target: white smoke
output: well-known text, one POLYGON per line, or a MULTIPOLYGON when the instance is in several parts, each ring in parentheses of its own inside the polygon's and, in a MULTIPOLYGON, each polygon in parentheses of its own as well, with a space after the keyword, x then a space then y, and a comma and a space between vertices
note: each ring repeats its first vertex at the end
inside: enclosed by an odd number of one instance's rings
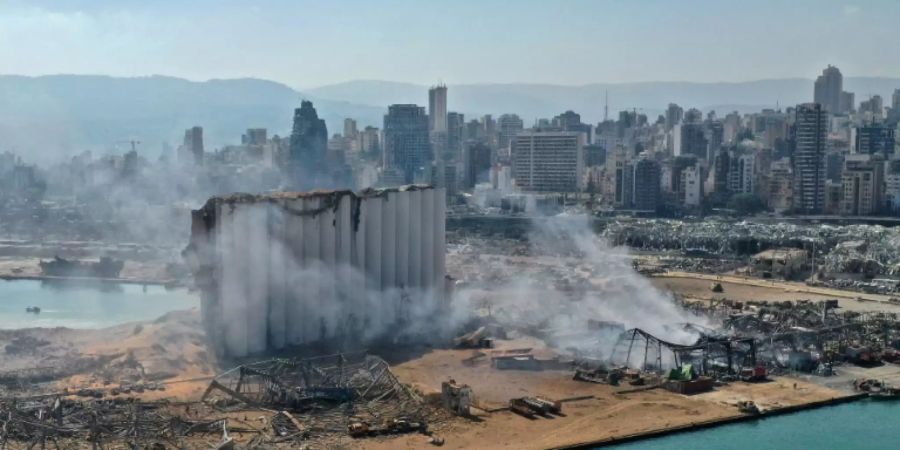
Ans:
POLYGON ((552 346, 585 354, 601 354, 608 356, 618 337, 618 333, 611 334, 589 327, 588 320, 620 323, 626 329, 639 328, 663 340, 684 344, 694 343, 698 336, 695 332, 685 330, 681 324, 692 323, 707 326, 707 320, 681 308, 670 293, 659 290, 633 268, 628 250, 623 247, 613 247, 591 229, 589 218, 584 216, 561 215, 551 218, 536 220, 529 241, 531 266, 494 260, 495 269, 509 277, 501 283, 477 284, 463 293, 476 307, 481 302, 490 304, 493 316, 508 327, 542 332, 552 346))

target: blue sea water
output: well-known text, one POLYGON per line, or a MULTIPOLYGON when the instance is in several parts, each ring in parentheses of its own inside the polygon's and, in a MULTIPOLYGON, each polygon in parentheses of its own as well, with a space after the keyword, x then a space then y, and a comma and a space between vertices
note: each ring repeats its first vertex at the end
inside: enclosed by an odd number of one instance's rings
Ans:
POLYGON ((161 286, 147 286, 124 284, 92 283, 66 283, 25 280, 0 281, 0 329, 16 329, 34 327, 63 327, 87 329, 100 328, 133 321, 152 320, 172 310, 187 310, 199 306, 199 297, 183 289, 168 290, 161 286), (41 308, 40 314, 26 313, 26 307, 37 306, 41 308))
POLYGON ((900 449, 900 401, 873 401, 865 400, 766 418, 756 421, 739 423, 608 447, 617 450, 734 450, 755 449, 764 450, 835 449, 895 450, 900 449))

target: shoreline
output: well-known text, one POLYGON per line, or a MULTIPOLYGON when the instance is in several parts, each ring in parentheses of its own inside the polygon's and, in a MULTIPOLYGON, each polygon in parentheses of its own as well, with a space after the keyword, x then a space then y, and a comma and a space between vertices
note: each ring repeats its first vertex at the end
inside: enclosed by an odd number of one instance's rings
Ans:
POLYGON ((858 401, 866 399, 868 395, 864 393, 856 393, 829 399, 770 409, 759 414, 742 414, 734 416, 651 430, 647 431, 569 445, 551 447, 547 450, 588 450, 609 447, 617 445, 663 437, 676 434, 687 433, 732 424, 754 421, 777 416, 858 401))
POLYGON ((0 280, 7 281, 27 280, 38 281, 51 281, 62 282, 85 283, 122 284, 143 285, 162 286, 168 288, 172 288, 187 287, 182 283, 173 279, 169 280, 147 279, 121 278, 106 278, 84 277, 67 277, 39 275, 0 274, 0 280))

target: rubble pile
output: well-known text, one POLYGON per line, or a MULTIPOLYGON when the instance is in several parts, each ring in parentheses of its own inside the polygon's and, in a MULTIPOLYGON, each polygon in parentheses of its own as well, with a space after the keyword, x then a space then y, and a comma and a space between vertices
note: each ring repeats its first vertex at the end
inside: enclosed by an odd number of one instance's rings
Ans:
POLYGON ((218 441, 225 424, 224 419, 193 421, 174 415, 171 411, 172 405, 165 402, 152 403, 121 399, 113 400, 81 401, 72 400, 59 396, 44 396, 0 401, 0 445, 16 448, 15 444, 27 444, 27 448, 49 448, 52 444, 57 448, 118 448, 123 445, 129 448, 184 448, 187 443, 194 445, 210 444, 218 441))
POLYGON ((812 224, 770 223, 721 221, 712 219, 699 222, 659 219, 611 221, 607 224, 602 233, 612 243, 646 251, 665 252, 693 256, 703 255, 723 257, 738 257, 751 255, 771 248, 796 248, 815 253, 819 271, 826 273, 900 276, 900 229, 871 225, 847 225, 839 226, 812 224))
MULTIPOLYGON (((306 359, 277 359, 239 366, 215 378, 203 396, 202 401, 222 411, 271 410, 281 411, 272 422, 280 441, 289 440, 298 442, 313 439, 326 439, 349 434, 370 435, 376 430, 399 432, 402 423, 424 424, 429 412, 420 397, 397 380, 384 360, 374 356, 362 354, 339 354, 306 359)), ((406 431, 418 431, 423 425, 406 431)))
MULTIPOLYGON (((896 313, 876 312, 836 312, 837 301, 731 302, 723 301, 709 304, 697 303, 686 305, 696 313, 705 313, 711 318, 722 320, 721 326, 713 330, 691 324, 682 324, 685 331, 692 331, 698 336, 695 342, 689 344, 669 342, 640 329, 627 330, 620 336, 611 354, 606 356, 610 363, 621 362, 628 367, 659 373, 666 368, 690 366, 694 376, 706 376, 720 381, 753 380, 764 378, 767 373, 794 371, 830 376, 834 366, 847 363, 868 366, 893 361, 900 347, 900 318, 896 313)), ((581 379, 592 381, 604 375, 596 371, 582 373, 581 379)))

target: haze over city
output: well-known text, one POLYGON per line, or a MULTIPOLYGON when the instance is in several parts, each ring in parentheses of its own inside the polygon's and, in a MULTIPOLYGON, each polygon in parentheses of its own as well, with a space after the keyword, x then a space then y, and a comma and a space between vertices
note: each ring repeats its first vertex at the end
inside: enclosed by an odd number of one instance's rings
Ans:
POLYGON ((900 77, 900 66, 883 62, 899 59, 900 48, 873 43, 894 39, 900 4, 890 0, 857 2, 804 0, 787 2, 765 0, 752 3, 702 0, 674 4, 668 1, 567 1, 554 4, 535 0, 430 2, 402 0, 376 1, 178 1, 8 0, 0 3, 0 55, 16 64, 3 66, 3 73, 24 75, 67 74, 100 74, 120 76, 170 75, 194 80, 249 77, 271 79, 301 90, 351 80, 381 80, 431 84, 441 80, 449 84, 484 83, 541 83, 571 85, 652 81, 732 82, 777 78, 807 78, 825 63, 839 65, 847 76, 900 77))

